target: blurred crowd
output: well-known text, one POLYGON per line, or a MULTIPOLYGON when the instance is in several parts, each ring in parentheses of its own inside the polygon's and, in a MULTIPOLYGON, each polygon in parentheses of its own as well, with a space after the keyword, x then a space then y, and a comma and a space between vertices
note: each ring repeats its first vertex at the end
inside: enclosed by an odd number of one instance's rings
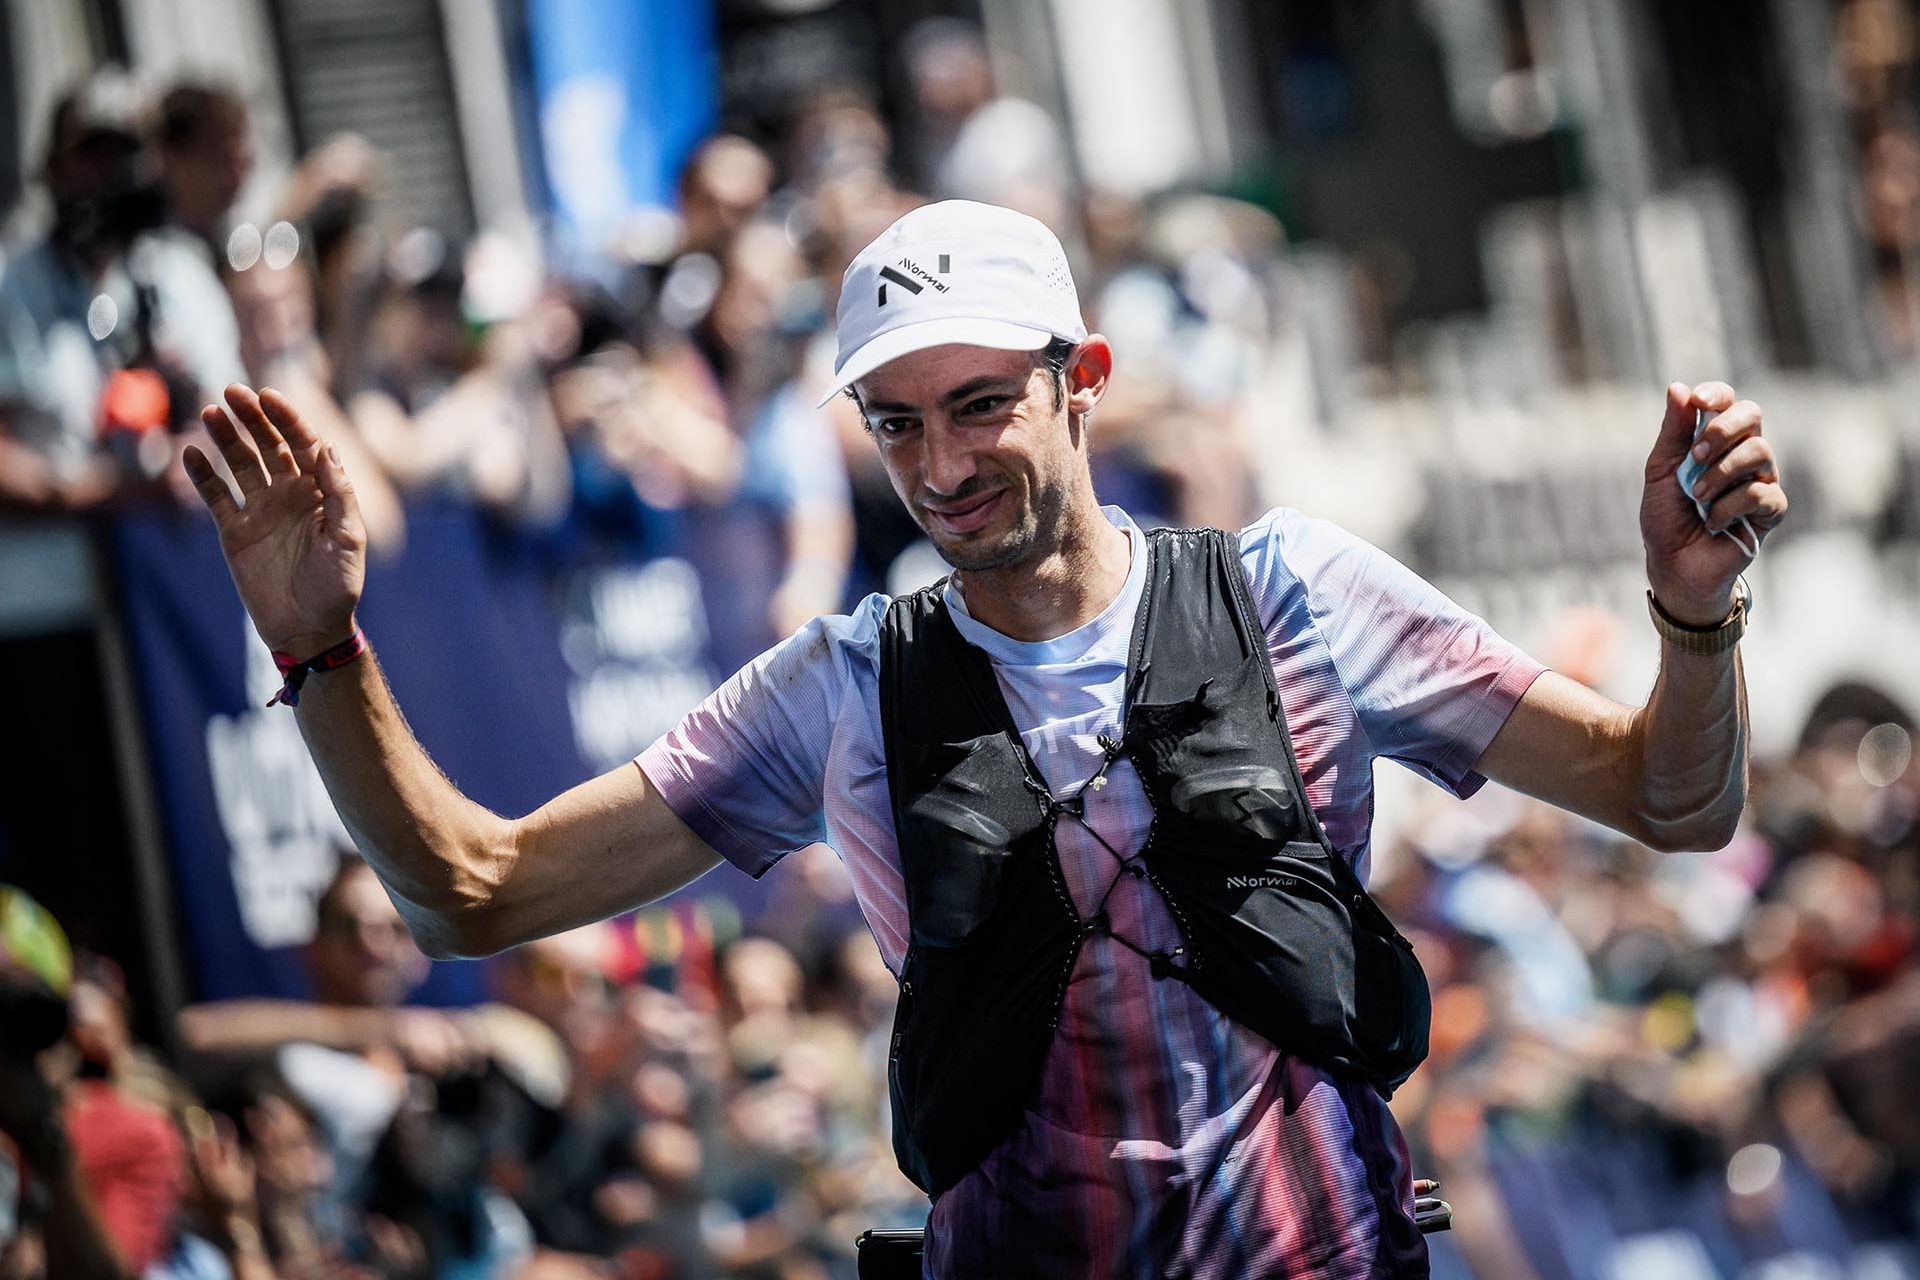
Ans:
POLYGON ((899 149, 879 112, 855 95, 831 91, 797 105, 777 138, 713 135, 685 161, 675 214, 640 210, 578 271, 544 266, 533 243, 493 229, 456 244, 436 229, 393 222, 386 160, 359 137, 334 137, 301 158, 267 218, 234 219, 255 156, 247 105, 231 87, 192 80, 154 95, 121 71, 105 69, 59 100, 45 131, 46 234, 14 250, 0 276, 0 513, 60 518, 141 502, 192 502, 176 458, 201 430, 197 411, 235 380, 282 389, 336 446, 359 492, 375 554, 402 544, 410 502, 465 502, 560 564, 680 553, 727 583, 708 603, 718 666, 730 669, 806 619, 897 578, 933 576, 916 530, 897 504, 850 400, 814 408, 833 357, 831 318, 844 264, 892 219, 926 198, 964 196, 1027 208, 1069 234, 1089 322, 1110 325, 1129 372, 1102 411, 1100 476, 1108 496, 1147 518, 1234 525, 1256 512, 1235 411, 1267 342, 1279 223, 1249 205, 1192 195, 1157 206, 1072 192, 1058 129, 1038 106, 996 94, 979 32, 960 23, 931 22, 910 45, 920 129, 899 149))
MULTIPOLYGON (((373 872, 348 850, 321 899, 307 962, 312 1000, 236 1000, 187 1007, 177 1021, 178 1054, 166 1060, 131 1041, 124 980, 108 960, 68 955, 57 925, 23 895, 0 888, 0 1128, 12 1142, 0 1276, 293 1277, 851 1277, 855 1236, 867 1228, 918 1225, 926 1200, 894 1169, 885 1110, 885 1056, 896 987, 858 917, 838 859, 818 845, 790 858, 760 919, 743 923, 721 897, 680 901, 522 947, 486 963, 490 1002, 466 1009, 421 1008, 407 1001, 427 968, 373 872)), ((1758 767, 1749 824, 1724 852, 1665 856, 1503 792, 1425 819, 1379 893, 1419 948, 1435 994, 1432 1057, 1394 1099, 1420 1173, 1437 1175, 1457 1214, 1444 1256, 1482 1276, 1568 1275, 1561 1252, 1646 1231, 1695 1233, 1717 1268, 1641 1271, 1680 1277, 1746 1273, 1714 1247, 1845 1257, 1864 1245, 1920 1239, 1920 1140, 1910 1086, 1920 1075, 1920 773, 1906 711, 1865 687, 1840 687, 1820 706, 1792 757, 1758 767)))
POLYGON ((179 1055, 166 1062, 131 1041, 124 981, 110 961, 68 954, 59 926, 24 895, 0 889, 0 989, 8 1014, 0 1061, 0 1129, 11 1141, 0 1275, 193 1277, 822 1277, 850 1275, 854 1237, 867 1227, 917 1224, 925 1200, 894 1168, 881 1107, 894 984, 842 889, 798 873, 781 916, 791 942, 741 933, 725 909, 682 905, 522 946, 488 965, 490 1002, 459 1010, 416 1007, 406 1001, 428 966, 370 868, 349 854, 322 896, 308 958, 312 1001, 244 1000, 189 1006, 178 1019, 179 1055))
POLYGON ((1415 823, 1380 897, 1420 951, 1434 996, 1432 1056, 1393 1101, 1420 1168, 1439 1178, 1457 1212, 1454 1241, 1477 1275, 1583 1274, 1598 1243, 1679 1230, 1701 1246, 1621 1274, 1704 1276, 1759 1274, 1760 1262, 1787 1251, 1844 1264, 1875 1242, 1893 1252, 1883 1270, 1832 1274, 1920 1274, 1920 1116, 1911 1089, 1920 1072, 1920 778, 1910 712, 1865 685, 1839 685, 1814 708, 1791 756, 1755 763, 1749 810, 1737 839, 1715 854, 1658 855, 1582 819, 1494 788, 1415 823))
MULTIPOLYGON (((1144 523, 1238 526, 1263 507, 1241 415, 1287 314, 1285 235, 1255 206, 1195 193, 1143 201, 1075 189, 1058 126, 1042 108, 997 91, 977 30, 934 21, 907 46, 916 126, 899 138, 869 102, 839 91, 798 103, 776 137, 713 136, 686 161, 674 214, 638 213, 588 266, 558 270, 527 240, 493 229, 457 244, 441 230, 391 221, 388 161, 358 137, 331 138, 300 159, 266 217, 235 218, 255 157, 246 98, 217 81, 153 88, 106 69, 61 98, 44 130, 45 231, 7 247, 0 297, 0 619, 73 587, 56 532, 130 504, 198 505, 176 462, 205 405, 235 380, 284 390, 335 446, 355 482, 375 555, 398 550, 419 503, 459 503, 556 567, 678 554, 726 588, 705 592, 715 666, 728 671, 815 614, 940 572, 890 488, 849 400, 813 407, 834 352, 830 324, 843 266, 886 223, 926 198, 988 199, 1040 215, 1067 239, 1089 324, 1113 338, 1123 366, 1093 437, 1098 488, 1144 523)), ((187 1007, 164 1054, 134 1042, 126 978, 106 958, 68 952, 60 926, 23 895, 0 888, 0 1201, 0 1277, 848 1277, 858 1231, 922 1221, 926 1201, 893 1167, 885 1110, 885 1046, 895 993, 832 854, 819 846, 789 859, 758 918, 742 921, 722 897, 686 901, 534 944, 487 963, 492 1002, 462 1010, 409 1004, 426 966, 371 872, 348 850, 316 908, 309 1001, 245 1001, 187 1007)), ((1492 791, 1415 823, 1378 893, 1419 947, 1434 989, 1433 1057, 1394 1100, 1422 1176, 1438 1176, 1458 1215, 1446 1248, 1482 1276, 1530 1276, 1597 1210, 1658 1226, 1689 1196, 1754 1242, 1815 1219, 1850 1241, 1920 1238, 1920 966, 1920 782, 1907 711, 1856 687, 1821 705, 1791 757, 1758 765, 1747 827, 1719 854, 1659 857, 1579 820, 1492 791)), ((1913 313, 1906 262, 1920 152, 1908 125, 1861 111, 1887 310, 1913 313)), ((1863 32, 1854 63, 1887 46, 1863 32)))

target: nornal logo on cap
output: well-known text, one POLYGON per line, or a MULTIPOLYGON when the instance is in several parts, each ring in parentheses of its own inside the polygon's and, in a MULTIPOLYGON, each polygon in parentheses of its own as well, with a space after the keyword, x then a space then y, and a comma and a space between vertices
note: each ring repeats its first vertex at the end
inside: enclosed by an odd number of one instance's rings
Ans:
POLYGON ((945 345, 975 346, 992 349, 1038 351, 1056 337, 1078 343, 1088 336, 1064 252, 1056 236, 1040 221, 1011 209, 967 201, 946 201, 918 208, 901 217, 854 258, 843 278, 836 321, 838 356, 831 386, 821 404, 881 366, 918 350, 945 345))
MULTIPOLYGON (((887 282, 891 281, 904 287, 914 294, 922 293, 924 286, 912 278, 902 274, 892 266, 883 266, 878 273, 882 279, 877 291, 877 304, 884 307, 887 303, 887 282)), ((910 258, 902 257, 898 264, 923 279, 940 292, 946 292, 951 286, 927 272, 910 258)), ((937 271, 944 276, 950 269, 950 254, 939 254, 937 260, 937 271)))

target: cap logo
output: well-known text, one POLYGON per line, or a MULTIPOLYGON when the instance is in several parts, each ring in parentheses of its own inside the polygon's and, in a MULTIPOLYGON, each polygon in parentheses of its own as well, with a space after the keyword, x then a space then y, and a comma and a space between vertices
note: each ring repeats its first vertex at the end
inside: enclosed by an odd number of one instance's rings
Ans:
MULTIPOLYGON (((878 287, 877 306, 887 305, 887 281, 895 282, 917 296, 928 284, 944 294, 951 286, 909 258, 903 257, 898 264, 921 279, 916 280, 891 266, 883 266, 878 274, 883 278, 878 287)), ((937 261, 937 273, 942 276, 950 271, 950 254, 939 254, 937 261)))

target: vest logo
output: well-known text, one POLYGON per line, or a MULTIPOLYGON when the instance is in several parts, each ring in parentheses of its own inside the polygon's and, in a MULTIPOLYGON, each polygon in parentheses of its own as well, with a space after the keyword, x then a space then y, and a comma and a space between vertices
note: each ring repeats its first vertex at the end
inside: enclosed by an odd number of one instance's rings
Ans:
POLYGON ((950 272, 950 254, 939 254, 936 272, 932 274, 906 256, 899 260, 899 267, 912 274, 905 274, 894 266, 883 266, 879 274, 883 278, 878 287, 877 305, 886 306, 888 301, 887 282, 891 281, 917 295, 929 285, 942 294, 950 289, 950 284, 938 277, 950 272))
POLYGON ((1269 873, 1252 875, 1234 875, 1226 878, 1225 887, 1232 889, 1248 889, 1266 887, 1286 888, 1292 887, 1295 882, 1295 877, 1288 875, 1269 873))

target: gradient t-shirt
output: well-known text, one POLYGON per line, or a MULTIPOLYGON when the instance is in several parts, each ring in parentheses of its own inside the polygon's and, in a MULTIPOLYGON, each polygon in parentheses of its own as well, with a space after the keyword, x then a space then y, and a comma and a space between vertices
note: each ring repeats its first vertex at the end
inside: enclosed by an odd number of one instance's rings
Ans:
MULTIPOLYGON (((1425 1274, 1425 1250, 1411 1224, 1412 1192, 1405 1145, 1383 1101, 1367 1086, 1319 1070, 1226 1018, 1178 980, 1155 980, 1141 955, 1099 934, 1087 938, 1069 982, 1058 1030, 1024 1120, 978 1168, 934 1203, 926 1234, 928 1275, 1275 1275, 1338 1278, 1425 1274)), ((1239 534, 1241 552, 1311 805, 1336 849, 1364 879, 1369 861, 1373 759, 1389 756, 1464 797, 1484 782, 1471 768, 1542 667, 1390 557, 1332 524, 1278 508, 1239 534)), ((788 852, 820 840, 837 850, 884 959, 897 975, 909 939, 905 892, 887 785, 878 704, 879 630, 890 599, 871 595, 851 615, 819 618, 741 670, 637 761, 677 814, 729 862, 758 877, 788 852)), ((1120 509, 1104 510, 1133 543, 1131 570, 1122 591, 1094 620, 1049 641, 1017 642, 975 621, 951 584, 945 598, 962 636, 987 653, 1022 739, 1059 799, 1070 798, 1099 765, 1101 735, 1120 733, 1124 672, 1147 567, 1143 534, 1120 509)), ((1086 827, 1063 821, 1057 831, 1058 860, 1079 912, 1089 914, 1114 877, 1116 860, 1138 853, 1151 813, 1137 774, 1120 758, 1085 803, 1086 827)), ((1146 882, 1125 876, 1105 904, 1114 931, 1150 952, 1180 943, 1168 906, 1146 882)))

